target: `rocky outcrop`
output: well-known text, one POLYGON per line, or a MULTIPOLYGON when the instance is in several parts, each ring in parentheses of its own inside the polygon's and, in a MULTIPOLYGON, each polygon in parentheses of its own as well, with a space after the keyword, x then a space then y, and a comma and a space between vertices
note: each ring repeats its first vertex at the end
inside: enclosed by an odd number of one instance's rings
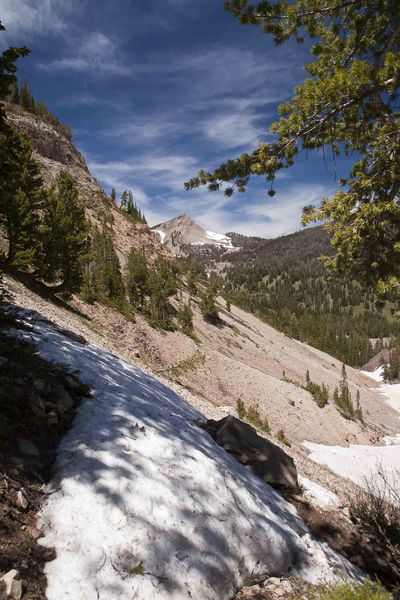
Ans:
POLYGON ((7 105, 7 119, 12 126, 26 133, 34 150, 34 157, 42 168, 41 174, 45 185, 49 186, 53 184, 60 170, 64 169, 68 171, 74 179, 78 188, 79 196, 85 207, 87 216, 93 224, 101 227, 106 214, 112 225, 111 235, 122 266, 124 267, 126 258, 131 247, 145 251, 146 256, 151 264, 159 255, 170 256, 169 250, 161 244, 159 236, 153 233, 147 225, 140 223, 134 223, 116 206, 91 174, 83 157, 70 140, 64 136, 50 124, 43 121, 35 115, 25 112, 17 105, 7 105))
POLYGON ((265 481, 273 487, 290 491, 296 491, 298 487, 297 471, 293 459, 286 454, 281 448, 268 440, 258 435, 254 428, 233 416, 228 416, 218 421, 210 419, 202 426, 215 440, 225 450, 234 457, 250 471, 265 481))

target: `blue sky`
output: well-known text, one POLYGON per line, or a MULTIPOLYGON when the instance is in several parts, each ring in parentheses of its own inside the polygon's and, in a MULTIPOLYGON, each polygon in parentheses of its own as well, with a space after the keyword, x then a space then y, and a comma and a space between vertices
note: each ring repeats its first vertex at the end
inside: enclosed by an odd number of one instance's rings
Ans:
POLYGON ((278 104, 288 98, 294 85, 303 79, 302 64, 309 60, 306 49, 291 43, 276 48, 257 28, 241 26, 232 15, 223 9, 223 0, 29 0, 0 0, 0 18, 7 29, 1 40, 2 45, 27 45, 32 54, 19 62, 19 80, 28 82, 37 98, 43 100, 58 117, 73 126, 75 143, 85 156, 92 173, 109 193, 112 186, 120 193, 124 188, 132 188, 151 225, 185 212, 210 229, 219 232, 235 231, 246 234, 273 237, 299 229, 300 211, 305 204, 317 202, 336 188, 333 165, 327 170, 320 155, 303 156, 295 167, 281 175, 276 183, 277 195, 271 200, 266 193, 266 182, 260 179, 251 184, 246 193, 227 200, 222 193, 209 193, 204 190, 185 192, 182 183, 203 167, 210 170, 225 160, 253 148, 258 141, 268 140, 268 125, 276 118, 278 104))

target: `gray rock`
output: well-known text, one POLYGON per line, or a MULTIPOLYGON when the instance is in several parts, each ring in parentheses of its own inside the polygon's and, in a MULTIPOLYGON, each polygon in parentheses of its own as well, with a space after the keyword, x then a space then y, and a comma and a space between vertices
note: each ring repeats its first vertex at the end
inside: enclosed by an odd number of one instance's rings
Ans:
POLYGON ((40 418, 44 418, 46 413, 45 408, 45 404, 43 400, 38 396, 36 394, 32 393, 30 396, 29 401, 29 407, 31 411, 36 417, 40 418))
POLYGON ((44 380, 42 379, 34 379, 33 384, 33 386, 35 389, 39 394, 43 394, 44 393, 46 388, 46 384, 44 380))
POLYGON ((268 440, 258 435, 254 428, 233 416, 228 416, 218 421, 210 420, 201 426, 215 439, 218 444, 234 457, 250 471, 274 487, 295 491, 298 487, 297 469, 292 458, 282 449, 268 440))
POLYGON ((294 589, 292 585, 289 581, 285 580, 282 580, 280 584, 281 588, 286 594, 290 594, 294 592, 294 589))
POLYGON ((69 375, 65 378, 65 381, 67 385, 69 388, 70 389, 74 391, 79 391, 81 387, 81 386, 80 382, 73 377, 69 375))
POLYGON ((342 513, 345 518, 349 520, 351 520, 351 513, 349 508, 347 507, 346 507, 342 509, 342 513))
POLYGON ((74 405, 74 402, 70 395, 66 392, 61 397, 57 399, 56 406, 58 412, 62 414, 67 411, 71 409, 74 405))
POLYGON ((50 411, 47 416, 47 424, 50 426, 55 425, 59 423, 59 419, 57 415, 54 411, 50 411))
POLYGON ((43 535, 42 531, 36 527, 34 526, 30 526, 27 528, 27 532, 29 536, 36 540, 42 537, 43 535))
POLYGON ((22 595, 22 582, 20 578, 19 572, 15 569, 9 571, 4 575, 0 578, 0 582, 3 583, 4 590, 5 596, 11 600, 20 600, 22 595))
POLYGON ((38 458, 40 457, 40 453, 38 449, 34 443, 29 440, 18 438, 17 439, 17 443, 19 450, 21 453, 23 455, 30 458, 38 458))
POLYGON ((15 503, 17 507, 22 509, 25 510, 27 509, 28 505, 28 501, 23 492, 20 490, 19 492, 18 490, 16 497, 16 501, 15 503))

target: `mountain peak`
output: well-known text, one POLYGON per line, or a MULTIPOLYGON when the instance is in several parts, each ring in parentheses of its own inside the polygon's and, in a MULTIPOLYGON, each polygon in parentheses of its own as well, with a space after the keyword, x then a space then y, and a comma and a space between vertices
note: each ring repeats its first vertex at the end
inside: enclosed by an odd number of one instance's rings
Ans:
POLYGON ((181 254, 185 254, 185 246, 213 245, 222 248, 230 249, 234 248, 231 238, 223 234, 216 233, 203 227, 187 214, 185 213, 152 228, 160 237, 163 244, 168 246, 171 251, 176 255, 181 254))

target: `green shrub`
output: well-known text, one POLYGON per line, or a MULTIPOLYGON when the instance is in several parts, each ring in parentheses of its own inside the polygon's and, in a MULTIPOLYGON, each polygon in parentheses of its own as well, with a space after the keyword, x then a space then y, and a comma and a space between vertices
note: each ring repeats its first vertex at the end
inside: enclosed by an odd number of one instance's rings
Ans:
POLYGON ((392 595, 384 589, 380 583, 367 579, 362 585, 351 583, 345 583, 336 587, 326 588, 322 591, 315 594, 312 598, 312 600, 392 600, 392 595))
POLYGON ((205 363, 207 356, 197 350, 193 355, 188 358, 181 361, 175 365, 171 366, 169 370, 172 375, 178 376, 189 371, 195 370, 201 365, 205 363))
POLYGON ((244 419, 246 418, 247 412, 244 404, 242 400, 239 398, 237 401, 236 405, 237 411, 239 418, 243 420, 244 419))
POLYGON ((238 398, 236 406, 239 418, 247 422, 253 426, 257 429, 267 434, 271 431, 269 423, 267 418, 262 418, 260 414, 258 404, 251 404, 247 410, 242 400, 238 398))
POLYGON ((344 363, 342 366, 342 378, 339 384, 339 388, 336 387, 334 393, 334 402, 340 411, 347 419, 358 420, 362 423, 364 423, 363 415, 360 403, 360 394, 357 390, 356 408, 354 406, 348 384, 346 369, 344 363))
POLYGON ((289 447, 291 447, 291 443, 286 436, 284 431, 285 430, 281 429, 277 432, 276 437, 282 444, 283 444, 289 447))

